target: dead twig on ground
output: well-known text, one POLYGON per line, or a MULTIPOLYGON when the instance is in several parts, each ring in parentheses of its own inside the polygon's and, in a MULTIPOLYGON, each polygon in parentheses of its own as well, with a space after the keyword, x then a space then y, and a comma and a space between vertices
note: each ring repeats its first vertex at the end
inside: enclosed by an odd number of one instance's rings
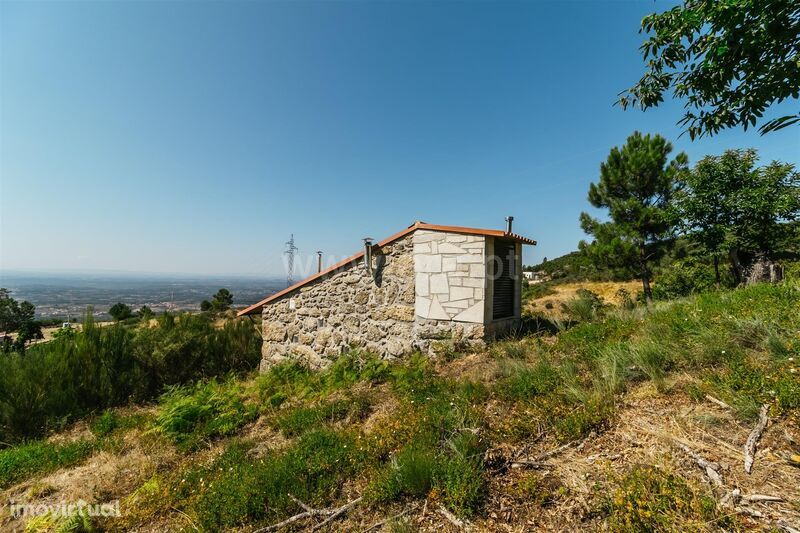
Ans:
POLYGON ((457 527, 461 529, 469 529, 470 525, 468 522, 458 519, 455 515, 448 511, 444 506, 440 506, 439 511, 450 523, 457 527))
POLYGON ((756 446, 768 422, 768 417, 769 405, 765 404, 761 407, 758 422, 751 432, 744 446, 744 468, 746 473, 750 474, 753 466, 756 446))
POLYGON ((194 531, 201 531, 198 527, 192 520, 187 513, 184 512, 174 507, 170 508, 181 516, 186 519, 189 524, 194 531))
POLYGON ((337 508, 317 509, 312 508, 290 494, 287 496, 305 510, 303 512, 292 516, 281 522, 257 530, 253 533, 265 533, 278 530, 302 519, 320 516, 326 516, 327 518, 313 527, 312 531, 316 530, 330 522, 354 506, 362 500, 362 496, 337 508))
POLYGON ((579 441, 573 441, 565 444, 553 449, 540 454, 532 459, 520 459, 516 460, 511 463, 511 468, 517 468, 526 467, 537 468, 543 466, 542 463, 548 459, 559 454, 572 447, 580 449, 593 434, 592 434, 579 441))
POLYGON ((314 510, 309 506, 295 497, 291 494, 288 494, 289 498, 297 504, 307 512, 314 514, 314 510))
POLYGON ((378 522, 363 530, 361 533, 367 533, 374 530, 379 528, 390 521, 395 520, 407 514, 412 509, 407 508, 402 511, 390 517, 384 519, 378 522))
POLYGON ((343 514, 356 505, 361 501, 363 497, 360 497, 334 510, 332 514, 325 520, 316 525, 312 529, 312 531, 316 531, 325 525, 331 522, 343 514))
POLYGON ((786 522, 783 520, 779 520, 776 522, 776 526, 782 530, 788 533, 800 533, 800 529, 798 529, 790 525, 786 522))
POLYGON ((738 502, 741 496, 740 489, 737 488, 726 494, 719 502, 721 507, 731 507, 735 506, 738 502))
POLYGON ((708 460, 704 458, 684 444, 676 441, 676 444, 695 461, 697 465, 704 469, 707 476, 716 486, 721 487, 723 486, 723 481, 720 472, 721 466, 717 463, 708 460))
POLYGON ((766 502, 764 503, 773 502, 783 502, 785 498, 778 496, 774 496, 758 494, 751 494, 753 495, 743 496, 741 500, 747 501, 751 503, 766 502))
POLYGON ((731 409, 730 405, 712 396, 707 394, 705 397, 707 400, 725 409, 731 409))
POLYGON ((742 514, 747 515, 754 518, 762 518, 765 516, 759 511, 758 511, 743 507, 736 507, 735 510, 738 513, 742 514))

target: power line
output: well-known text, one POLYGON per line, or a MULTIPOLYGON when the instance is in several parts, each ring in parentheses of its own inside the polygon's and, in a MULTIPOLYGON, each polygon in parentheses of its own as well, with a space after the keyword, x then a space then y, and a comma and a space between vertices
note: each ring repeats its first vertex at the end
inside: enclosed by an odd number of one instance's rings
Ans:
POLYGON ((295 254, 299 249, 295 245, 293 234, 291 233, 290 240, 286 242, 287 248, 285 252, 288 256, 287 273, 287 287, 293 285, 294 261, 295 254))

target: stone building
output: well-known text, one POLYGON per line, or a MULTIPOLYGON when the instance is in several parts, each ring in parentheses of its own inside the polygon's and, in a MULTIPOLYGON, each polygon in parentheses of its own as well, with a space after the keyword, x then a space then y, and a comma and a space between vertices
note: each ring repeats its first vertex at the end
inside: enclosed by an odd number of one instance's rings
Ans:
POLYGON ((363 251, 241 311, 238 316, 262 313, 262 369, 288 357, 304 359, 313 367, 323 367, 351 347, 361 347, 388 357, 396 357, 415 350, 428 350, 435 341, 451 340, 457 343, 476 344, 508 332, 519 326, 521 313, 521 245, 536 245, 535 241, 512 233, 510 220, 506 231, 435 225, 419 222, 376 244, 366 240, 363 251))

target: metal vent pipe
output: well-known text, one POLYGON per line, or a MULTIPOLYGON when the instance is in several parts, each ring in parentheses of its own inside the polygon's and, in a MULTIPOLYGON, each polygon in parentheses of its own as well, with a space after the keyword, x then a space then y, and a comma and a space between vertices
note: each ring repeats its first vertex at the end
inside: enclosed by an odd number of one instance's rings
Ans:
POLYGON ((364 246, 364 256, 365 266, 368 272, 372 275, 372 254, 373 240, 371 237, 363 238, 364 246))

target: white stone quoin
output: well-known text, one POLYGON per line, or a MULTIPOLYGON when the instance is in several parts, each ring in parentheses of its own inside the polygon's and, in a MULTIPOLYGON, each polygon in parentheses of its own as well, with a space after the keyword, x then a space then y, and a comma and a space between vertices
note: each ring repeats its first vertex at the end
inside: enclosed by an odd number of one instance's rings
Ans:
POLYGON ((415 308, 418 318, 434 320, 449 320, 463 322, 484 323, 484 301, 486 249, 486 237, 479 235, 466 235, 425 230, 417 230, 413 236, 413 246, 415 269, 417 273, 416 298, 423 302, 415 308), (470 265, 467 269, 458 270, 459 264, 470 265), (432 243, 436 244, 436 253, 432 253, 432 243), (436 305, 433 305, 432 294, 436 295, 436 305), (470 249, 477 253, 470 253, 470 249))

